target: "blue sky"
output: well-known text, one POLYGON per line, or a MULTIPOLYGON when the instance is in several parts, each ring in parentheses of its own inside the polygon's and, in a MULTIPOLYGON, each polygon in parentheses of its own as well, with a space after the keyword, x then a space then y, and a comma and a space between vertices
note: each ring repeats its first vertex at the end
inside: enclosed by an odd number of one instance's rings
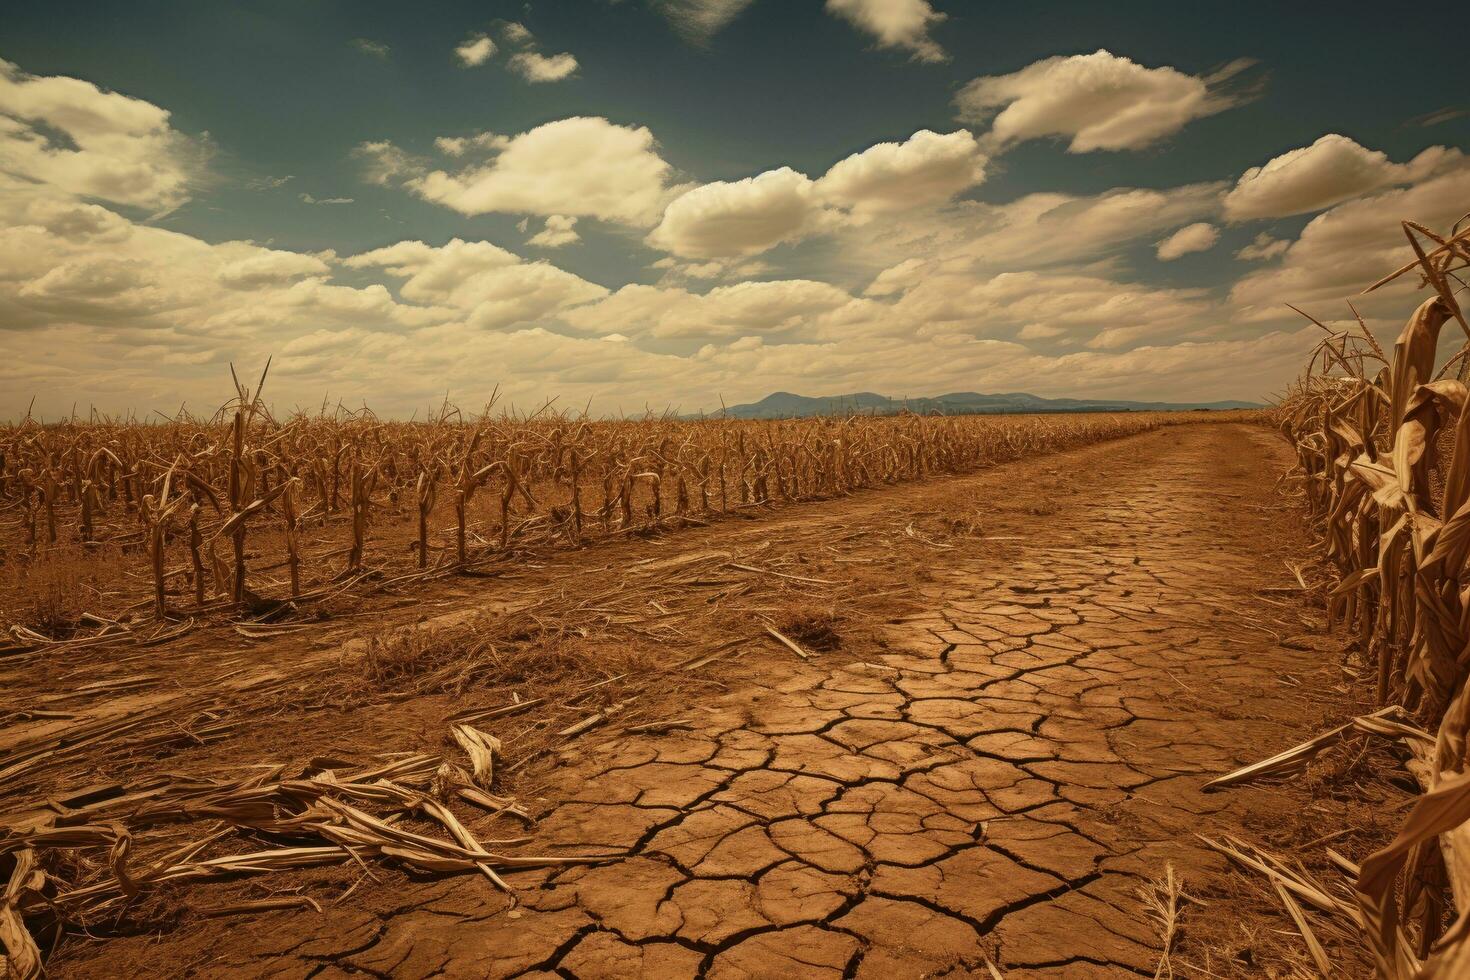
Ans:
MULTIPOLYGON (((445 391, 473 405, 498 381, 520 402, 556 394, 606 410, 673 403, 690 410, 786 388, 819 395, 864 388, 921 395, 967 389, 1148 398, 1261 397, 1287 381, 1311 340, 1282 304, 1306 303, 1324 320, 1347 314, 1341 299, 1398 259, 1401 217, 1443 226, 1469 209, 1470 82, 1451 33, 1385 23, 1381 6, 1228 4, 998 4, 924 0, 544 0, 528 3, 9 4, 0 36, 0 219, 17 257, 0 286, 0 416, 89 404, 112 411, 224 400, 229 366, 278 356, 277 399, 313 403, 324 393, 404 414, 445 391), (442 141, 493 134, 450 153, 442 141)), ((1414 300, 1391 292, 1364 309, 1388 333, 1414 300)))

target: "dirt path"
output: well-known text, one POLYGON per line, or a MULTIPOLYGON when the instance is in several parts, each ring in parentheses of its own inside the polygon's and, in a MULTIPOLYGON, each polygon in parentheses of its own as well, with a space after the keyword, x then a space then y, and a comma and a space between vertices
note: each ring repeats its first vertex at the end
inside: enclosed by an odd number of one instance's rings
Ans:
MULTIPOLYGON (((1258 788, 1204 796, 1203 781, 1314 730, 1324 707, 1303 701, 1297 679, 1331 665, 1288 638, 1307 622, 1275 590, 1295 581, 1283 562, 1305 554, 1301 530, 1271 487, 1286 454, 1273 432, 1240 425, 1202 425, 1162 431, 1037 462, 1063 477, 1039 500, 1017 465, 903 493, 948 501, 980 493, 1001 495, 996 533, 948 539, 918 576, 924 609, 891 622, 841 658, 770 658, 728 687, 669 706, 670 732, 587 742, 538 787, 546 814, 533 834, 536 852, 624 853, 603 865, 514 875, 518 905, 472 876, 416 881, 395 877, 325 910, 191 925, 158 941, 137 937, 77 951, 55 964, 64 975, 134 972, 309 976, 818 977, 988 976, 989 959, 1008 977, 1154 975, 1160 944, 1138 889, 1170 864, 1205 891, 1224 867, 1192 834, 1243 833, 1306 818, 1291 792, 1258 788)), ((891 497, 818 505, 848 528, 895 520, 891 497)), ((1222 891, 1205 912, 1219 941, 1256 913, 1222 891)), ((892 568, 894 581, 912 581, 916 569, 892 568)))

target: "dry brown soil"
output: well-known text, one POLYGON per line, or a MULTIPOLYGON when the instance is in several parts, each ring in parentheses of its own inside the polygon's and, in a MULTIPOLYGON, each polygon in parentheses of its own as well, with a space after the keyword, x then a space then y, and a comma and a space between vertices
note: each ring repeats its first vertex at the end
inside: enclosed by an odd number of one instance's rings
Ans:
MULTIPOLYGON (((759 552, 761 565, 845 588, 812 593, 835 609, 837 645, 805 662, 774 643, 645 683, 630 719, 560 743, 523 739, 549 751, 528 760, 508 786, 541 813, 528 852, 620 855, 596 866, 512 873, 513 900, 478 876, 410 877, 390 868, 273 880, 262 894, 306 888, 325 910, 202 919, 187 908, 221 885, 194 889, 168 924, 95 942, 70 938, 51 961, 55 975, 614 977, 853 977, 991 976, 988 962, 1007 978, 1155 975, 1161 941, 1139 891, 1171 864, 1205 905, 1184 905, 1179 975, 1260 976, 1277 969, 1261 961, 1291 926, 1230 881, 1230 871, 1193 835, 1231 833, 1250 839, 1321 822, 1313 801, 1289 785, 1201 794, 1205 780, 1310 736, 1333 714, 1334 658, 1295 638, 1315 625, 1314 615, 1286 598, 1308 544, 1295 507, 1273 489, 1289 455, 1275 432, 1237 423, 1172 428, 964 476, 787 508, 772 516, 609 546, 519 569, 515 578, 441 583, 347 629, 362 635, 400 627, 432 604, 436 617, 505 609, 553 584, 560 598, 606 588, 610 577, 652 557, 676 571, 680 555, 759 552), (627 731, 656 720, 674 723, 665 733, 627 731)), ((148 758, 77 757, 77 764, 123 779, 153 770, 440 746, 445 718, 469 699, 489 705, 538 694, 535 677, 488 677, 461 694, 398 695, 341 707, 303 706, 300 688, 280 689, 277 709, 245 711, 222 741, 148 758)), ((235 680, 334 669, 342 654, 293 634, 247 645, 226 633, 200 635, 131 671, 171 664, 179 682, 125 695, 200 704, 207 664, 235 680)), ((676 576, 658 626, 628 634, 640 657, 681 661, 722 636, 681 635, 676 576)), ((718 630, 760 635, 763 620, 719 621, 718 630)), ((775 622, 800 595, 783 595, 769 607, 775 622)), ((516 731, 505 725, 508 759, 516 760, 516 731)), ((46 691, 56 672, 29 681, 46 691)))

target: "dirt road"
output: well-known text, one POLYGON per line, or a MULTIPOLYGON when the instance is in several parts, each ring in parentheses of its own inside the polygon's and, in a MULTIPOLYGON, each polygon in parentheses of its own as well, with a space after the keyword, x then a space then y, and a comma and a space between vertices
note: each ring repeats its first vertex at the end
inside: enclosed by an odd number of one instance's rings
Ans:
POLYGON ((187 922, 164 935, 73 946, 53 963, 62 976, 131 973, 278 976, 844 977, 990 976, 987 960, 1007 977, 1154 975, 1161 940, 1139 891, 1171 865, 1209 905, 1185 911, 1197 957, 1218 949, 1217 975, 1249 974, 1251 934, 1282 925, 1224 882, 1224 865, 1194 833, 1257 836, 1312 821, 1307 802, 1288 786, 1201 794, 1205 780, 1310 735, 1333 706, 1307 700, 1305 676, 1334 669, 1330 657, 1291 640, 1314 623, 1288 595, 1306 543, 1294 509, 1272 490, 1288 454, 1270 430, 1234 424, 1180 427, 921 486, 794 508, 777 527, 723 526, 663 544, 660 558, 765 533, 777 552, 823 544, 835 560, 866 568, 866 587, 911 582, 920 602, 809 663, 775 649, 729 676, 661 703, 666 732, 585 737, 535 784, 545 814, 532 834, 537 853, 619 853, 597 866, 513 874, 514 902, 474 875, 415 881, 387 869, 326 910, 187 922), (904 514, 960 512, 990 514, 988 526, 944 537, 911 523, 925 567, 873 567, 860 532, 903 525, 904 514))

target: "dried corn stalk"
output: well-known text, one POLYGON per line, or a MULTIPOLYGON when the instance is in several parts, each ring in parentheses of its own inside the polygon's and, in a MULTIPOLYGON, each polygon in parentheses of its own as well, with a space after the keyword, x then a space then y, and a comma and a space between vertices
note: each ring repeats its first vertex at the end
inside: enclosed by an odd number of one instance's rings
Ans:
MULTIPOLYGON (((1406 739, 1421 761, 1413 769, 1426 790, 1393 843, 1363 863, 1356 888, 1363 925, 1381 974, 1390 978, 1470 976, 1470 788, 1466 739, 1470 728, 1470 472, 1470 393, 1463 382, 1470 344, 1436 368, 1441 331, 1451 321, 1470 334, 1455 293, 1458 272, 1470 265, 1470 228, 1457 227, 1444 238, 1413 222, 1403 223, 1417 259, 1381 280, 1370 291, 1413 271, 1433 292, 1409 318, 1390 355, 1384 352, 1353 309, 1358 330, 1326 330, 1307 370, 1281 406, 1281 427, 1298 454, 1297 472, 1310 508, 1323 525, 1327 557, 1340 577, 1329 598, 1329 617, 1355 631, 1376 670, 1376 696, 1385 709, 1323 737, 1334 741, 1352 728, 1406 739), (1461 919, 1442 936, 1438 933, 1444 898, 1423 893, 1424 880, 1448 880, 1461 919), (1416 950, 1405 950, 1403 926, 1412 925, 1419 938, 1416 950), (1424 725, 1428 736, 1392 715, 1424 725), (1444 376, 1458 363, 1459 379, 1444 376)), ((1269 771, 1297 765, 1326 742, 1317 739, 1252 768, 1269 771)))

